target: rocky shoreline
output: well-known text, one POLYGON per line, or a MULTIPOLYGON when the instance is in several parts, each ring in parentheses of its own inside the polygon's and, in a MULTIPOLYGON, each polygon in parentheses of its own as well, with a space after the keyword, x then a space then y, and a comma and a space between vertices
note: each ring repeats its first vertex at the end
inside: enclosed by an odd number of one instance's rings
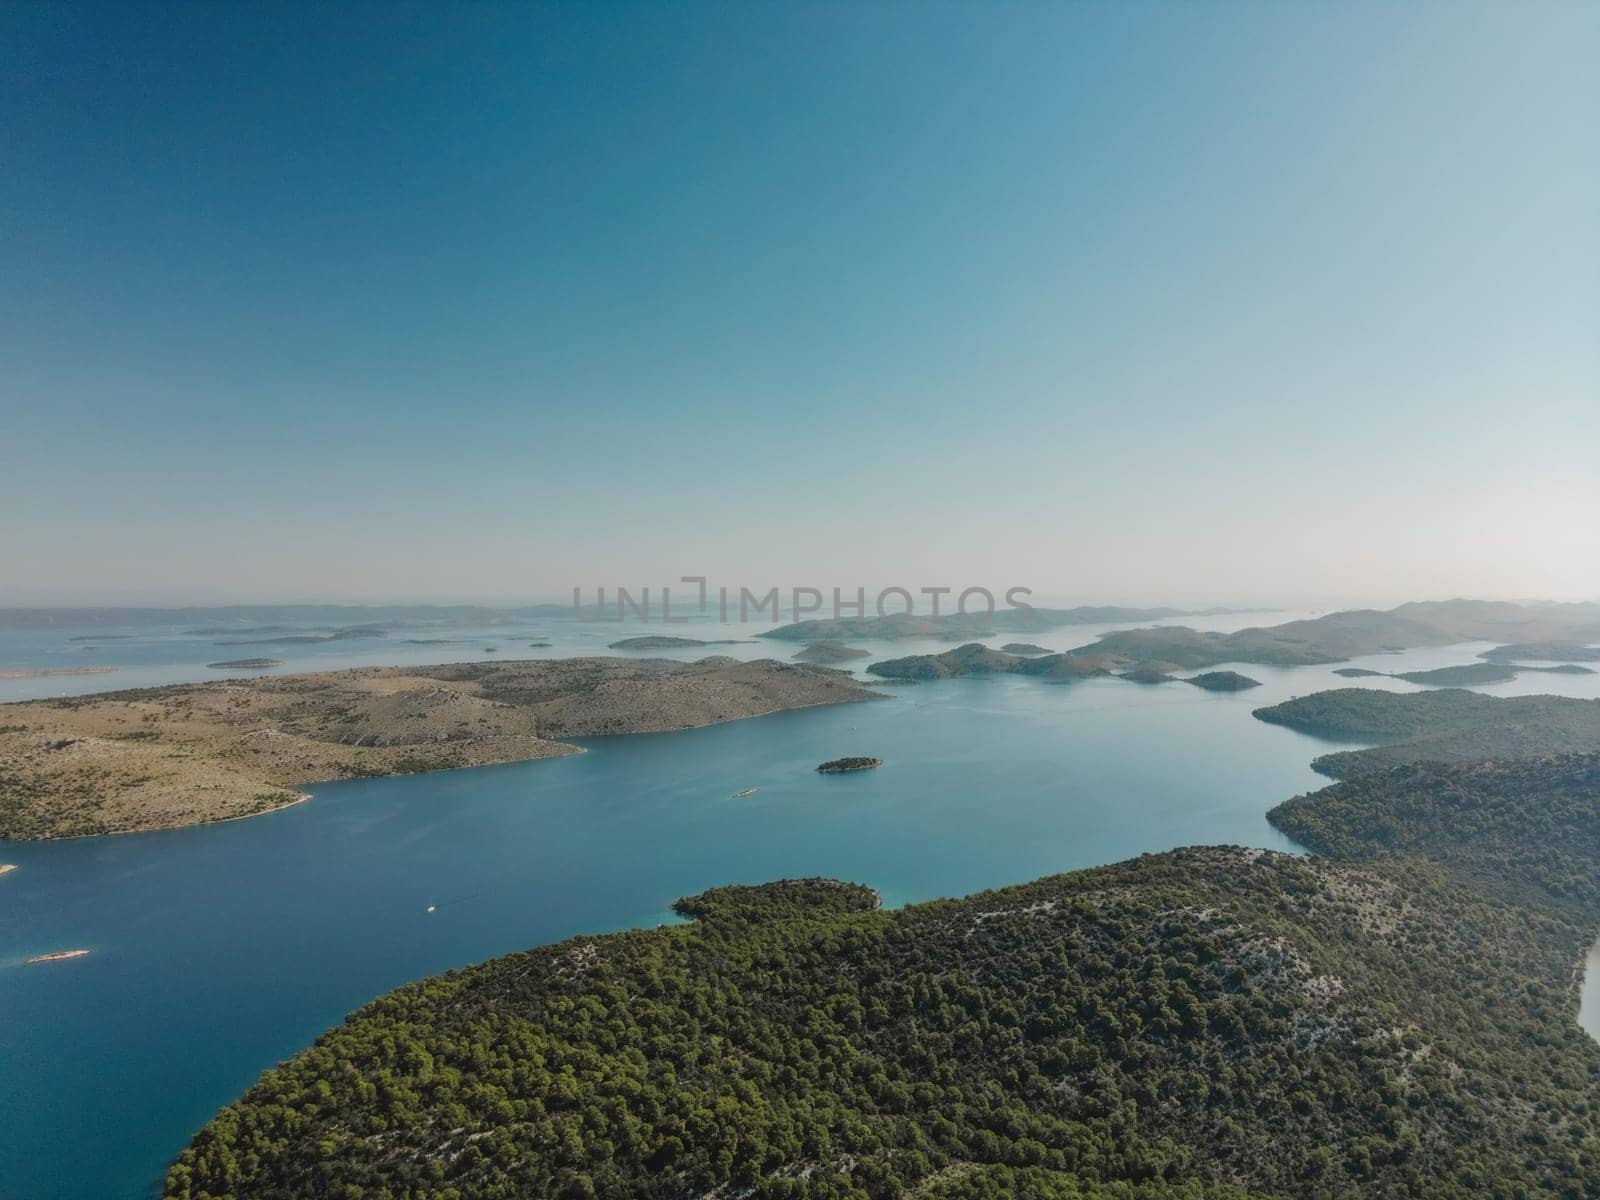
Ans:
POLYGON ((274 812, 303 799, 307 785, 332 780, 418 773, 579 753, 561 738, 686 729, 791 709, 882 697, 842 672, 797 664, 712 657, 692 663, 610 657, 464 663, 245 678, 0 705, 0 838, 41 839, 170 828, 274 812))

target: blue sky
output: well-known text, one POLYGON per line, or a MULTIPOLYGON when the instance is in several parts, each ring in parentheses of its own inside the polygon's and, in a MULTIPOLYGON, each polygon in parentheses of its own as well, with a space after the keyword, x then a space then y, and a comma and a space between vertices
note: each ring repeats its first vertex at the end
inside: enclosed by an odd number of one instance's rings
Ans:
POLYGON ((699 574, 750 585, 1026 585, 1061 598, 1162 601, 1383 600, 1454 594, 1600 596, 1600 145, 1600 7, 1572 5, 747 4, 6 7, 0 26, 0 603, 236 599, 514 599, 699 574))

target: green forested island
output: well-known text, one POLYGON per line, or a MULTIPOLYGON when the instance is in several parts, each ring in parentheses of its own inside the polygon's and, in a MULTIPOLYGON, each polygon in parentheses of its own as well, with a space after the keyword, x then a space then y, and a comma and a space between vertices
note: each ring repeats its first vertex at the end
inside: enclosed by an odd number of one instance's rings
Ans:
POLYGON ((1529 661, 1567 663, 1600 662, 1600 647, 1572 641, 1546 641, 1540 642, 1499 646, 1479 656, 1491 662, 1516 663, 1529 661))
POLYGON ((1259 681, 1234 671, 1213 671, 1185 678, 1185 682, 1209 691, 1230 692, 1246 690, 1261 686, 1259 681))
POLYGON ((1590 923, 1600 911, 1600 752, 1519 759, 1465 766, 1426 762, 1379 770, 1281 804, 1268 814, 1272 823, 1310 849, 1337 858, 1364 861, 1402 855, 1420 855, 1439 862, 1488 891, 1543 909, 1555 909, 1590 923))
POLYGON ((1550 696, 1493 697, 1465 690, 1449 689, 1416 693, 1389 693, 1360 687, 1329 690, 1254 711, 1258 719, 1321 736, 1384 743, 1375 747, 1329 753, 1314 760, 1312 766, 1320 772, 1340 779, 1389 766, 1430 761, 1455 763, 1587 751, 1600 747, 1600 701, 1550 696))
MULTIPOLYGON (((1224 634, 1174 625, 1112 632, 1091 643, 1056 654, 1027 643, 1009 643, 997 651, 976 641, 939 654, 919 654, 873 663, 868 672, 887 678, 926 680, 978 674, 1019 673, 1057 679, 1073 679, 1114 673, 1131 681, 1157 682, 1179 670, 1204 671, 1230 662, 1285 666, 1329 664, 1364 655, 1502 636, 1600 631, 1600 605, 1522 605, 1459 600, 1410 604, 1389 611, 1359 610, 1332 613, 1322 617, 1224 634)), ((984 636, 993 631, 945 618, 897 617, 850 622, 804 622, 774 629, 760 636, 774 638, 984 636)), ((1579 671, 1579 666, 1543 667, 1510 664, 1496 659, 1480 663, 1402 674, 1398 678, 1431 686, 1455 686, 1507 681, 1521 671, 1579 671)), ((1553 653, 1575 649, 1571 644, 1546 642, 1511 648, 1553 653)), ((1352 666, 1336 673, 1350 677, 1378 676, 1386 673, 1352 666)))
POLYGON ((1391 677, 1422 685, 1440 687, 1467 687, 1491 683, 1505 682, 1515 679, 1519 668, 1493 663, 1479 663, 1416 671, 1396 673, 1391 677))
POLYGON ((1060 680, 1110 675, 1105 661, 1064 654, 1048 654, 1041 656, 1025 656, 1003 652, 975 642, 938 654, 913 655, 874 663, 867 668, 868 673, 890 679, 928 680, 974 675, 1011 673, 1060 680))
POLYGON ((1463 600, 1406 604, 1391 610, 1350 610, 1269 627, 1250 628, 1228 634, 1199 631, 1179 625, 1110 633, 1091 644, 1071 650, 1068 654, 1117 657, 1124 661, 1158 661, 1196 670, 1232 662, 1290 666, 1332 663, 1360 656, 1427 646, 1442 646, 1466 641, 1522 638, 1552 640, 1600 636, 1600 604, 1521 604, 1463 600))
POLYGON ((798 661, 823 665, 829 665, 870 656, 870 651, 864 648, 853 647, 837 640, 823 640, 809 643, 791 657, 798 661))
POLYGON ((815 768, 818 773, 831 774, 846 773, 871 769, 881 765, 883 760, 874 757, 862 756, 850 756, 823 762, 815 768))
POLYGON ((644 649, 675 649, 718 645, 737 644, 733 639, 707 640, 674 636, 654 635, 632 637, 609 643, 608 648, 613 649, 639 650, 644 649))
POLYGON ((1290 801, 1272 819, 1336 861, 1225 847, 1186 849, 955 900, 881 912, 870 889, 819 879, 720 889, 677 902, 692 924, 567 941, 413 984, 368 1005, 217 1116, 171 1169, 164 1190, 170 1200, 316 1196, 509 1200, 526 1197, 1053 1197, 1062 1200, 1243 1200, 1247 1197, 1583 1197, 1600 1175, 1600 1048, 1575 1025, 1575 967, 1600 921, 1595 829, 1600 828, 1600 771, 1593 757, 1504 768, 1403 768, 1290 801))

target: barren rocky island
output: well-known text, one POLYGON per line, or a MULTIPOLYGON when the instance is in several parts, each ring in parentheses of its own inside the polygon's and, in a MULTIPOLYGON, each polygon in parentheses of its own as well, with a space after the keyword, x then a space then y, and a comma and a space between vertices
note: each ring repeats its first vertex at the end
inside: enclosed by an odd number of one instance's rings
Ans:
POLYGON ((314 782, 421 772, 534 759, 579 752, 559 738, 685 729, 791 709, 874 698, 878 695, 839 673, 788 663, 709 657, 694 663, 596 658, 378 668, 181 685, 0 705, 0 838, 38 839, 168 828, 258 814, 295 803, 314 782))

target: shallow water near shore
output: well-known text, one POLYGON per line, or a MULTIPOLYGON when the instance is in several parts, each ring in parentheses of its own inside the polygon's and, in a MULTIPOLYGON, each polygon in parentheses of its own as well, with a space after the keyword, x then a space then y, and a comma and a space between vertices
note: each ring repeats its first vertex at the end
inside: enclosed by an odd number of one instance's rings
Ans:
MULTIPOLYGON (((318 786, 311 801, 267 816, 181 831, 6 846, 0 860, 19 865, 0 882, 0 1055, 8 1086, 0 1091, 0 1194, 39 1200, 146 1197, 193 1132, 269 1067, 381 992, 418 977, 564 937, 669 921, 673 898, 719 884, 821 874, 871 883, 891 905, 963 893, 1186 844, 1231 843, 1293 849, 1263 818, 1273 803, 1327 783, 1308 766, 1329 744, 1251 719, 1253 707, 1347 683, 1324 668, 1244 667, 1263 687, 1222 696, 1177 683, 1143 686, 1112 679, 1060 685, 1012 677, 954 680, 893 689, 886 700, 773 715, 695 731, 587 740, 588 754, 524 764, 318 786), (817 776, 816 763, 851 753, 884 758, 882 768, 850 775, 817 776), (92 953, 66 962, 19 965, 35 955, 78 947, 92 953)), ((1388 671, 1470 662, 1481 647, 1460 646, 1360 661, 1388 671)), ((1600 676, 1532 676, 1514 690, 1600 694, 1600 676)))

